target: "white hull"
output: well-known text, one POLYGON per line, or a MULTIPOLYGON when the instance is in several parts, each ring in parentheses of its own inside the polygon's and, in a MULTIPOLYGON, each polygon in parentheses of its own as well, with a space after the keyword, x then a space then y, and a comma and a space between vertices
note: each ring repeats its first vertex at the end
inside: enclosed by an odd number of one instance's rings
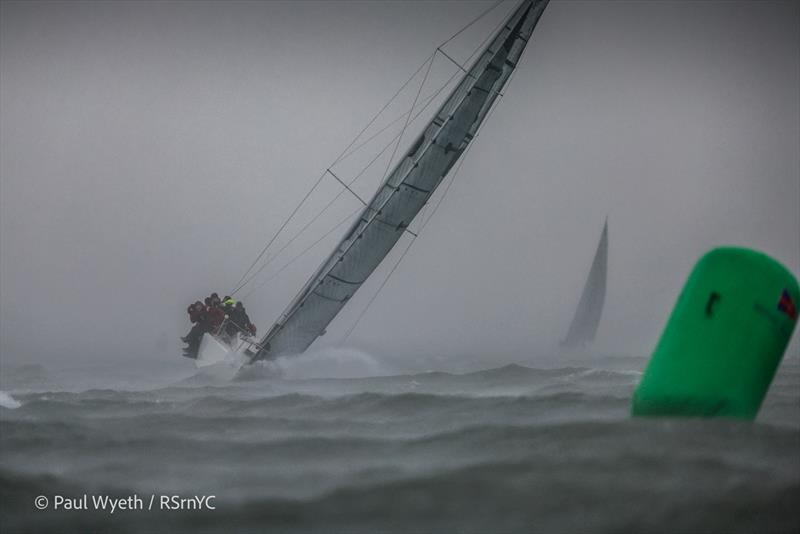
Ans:
POLYGON ((195 363, 198 368, 202 368, 214 365, 225 363, 239 367, 249 359, 243 354, 249 344, 240 342, 237 335, 233 342, 233 347, 229 346, 206 332, 202 337, 195 363))

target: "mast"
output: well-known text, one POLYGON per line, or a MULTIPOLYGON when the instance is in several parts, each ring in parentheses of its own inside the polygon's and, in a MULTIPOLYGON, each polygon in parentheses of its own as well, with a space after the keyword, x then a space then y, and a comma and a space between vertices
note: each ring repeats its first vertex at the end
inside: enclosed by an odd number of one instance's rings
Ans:
POLYGON ((329 324, 392 249, 474 137, 494 102, 516 66, 531 35, 549 0, 523 0, 489 44, 478 57, 407 152, 399 161, 346 234, 259 343, 260 349, 252 360, 272 358, 280 354, 296 354, 305 351, 329 324))
POLYGON ((575 346, 589 343, 594 339, 602 312, 606 290, 608 246, 608 228, 606 219, 586 283, 573 319, 565 339, 562 344, 566 346, 575 346))

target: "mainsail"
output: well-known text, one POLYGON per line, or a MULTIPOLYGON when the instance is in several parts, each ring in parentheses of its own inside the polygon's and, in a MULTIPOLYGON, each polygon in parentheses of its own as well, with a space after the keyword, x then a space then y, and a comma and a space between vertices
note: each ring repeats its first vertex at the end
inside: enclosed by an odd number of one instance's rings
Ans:
POLYGON ((305 351, 329 324, 392 249, 475 136, 477 131, 517 64, 533 31, 549 0, 524 0, 478 57, 405 155, 401 158, 343 238, 260 342, 260 349, 252 360, 271 358, 281 354, 296 354, 305 351))
POLYGON ((608 243, 608 228, 606 219, 586 283, 575 314, 565 339, 562 344, 568 346, 585 345, 594 339, 602 313, 606 290, 608 243))

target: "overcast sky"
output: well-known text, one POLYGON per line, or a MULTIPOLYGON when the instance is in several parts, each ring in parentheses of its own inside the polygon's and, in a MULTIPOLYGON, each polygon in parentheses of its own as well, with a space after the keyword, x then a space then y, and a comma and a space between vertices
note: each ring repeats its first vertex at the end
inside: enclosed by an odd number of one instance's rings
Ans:
MULTIPOLYGON (((228 292, 319 175, 435 48, 493 2, 134 2, 2 2, 0 37, 0 357, 7 362, 170 361, 181 358, 179 337, 187 332, 186 304, 213 292, 228 292)), ((596 350, 648 355, 694 261, 712 246, 737 245, 760 249, 800 273, 800 4, 794 1, 551 1, 501 102, 482 130, 445 200, 346 343, 410 369, 453 367, 464 361, 507 362, 551 353, 567 330, 607 214, 610 234, 608 292, 596 350)), ((247 298, 245 305, 264 333, 341 235, 335 233, 247 298)), ((320 340, 337 346, 399 256, 394 251, 320 340)), ((287 260, 313 242, 359 203, 345 194, 333 209, 284 253, 287 260)), ((511 5, 505 3, 445 49, 462 62, 511 5)), ((340 189, 328 179, 289 229, 297 230, 340 189)), ((354 185, 361 196, 371 196, 381 172, 354 185)), ((435 75, 447 76, 455 67, 439 57, 435 75)), ((351 179, 357 166, 342 165, 340 173, 351 179)), ((282 264, 281 258, 263 273, 265 279, 282 264)))

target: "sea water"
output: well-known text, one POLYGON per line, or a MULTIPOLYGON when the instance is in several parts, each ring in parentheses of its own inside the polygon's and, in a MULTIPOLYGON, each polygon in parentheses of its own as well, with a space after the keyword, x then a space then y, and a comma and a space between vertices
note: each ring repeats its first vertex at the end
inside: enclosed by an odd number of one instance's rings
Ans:
POLYGON ((0 409, 0 523, 3 532, 377 532, 799 532, 800 521, 800 358, 785 358, 756 421, 685 419, 632 419, 629 414, 631 396, 646 363, 646 358, 594 356, 560 365, 516 364, 461 374, 434 372, 387 376, 362 376, 381 371, 369 362, 351 369, 300 360, 281 368, 248 370, 226 381, 201 373, 164 385, 60 387, 56 378, 42 373, 4 373, 0 409))

